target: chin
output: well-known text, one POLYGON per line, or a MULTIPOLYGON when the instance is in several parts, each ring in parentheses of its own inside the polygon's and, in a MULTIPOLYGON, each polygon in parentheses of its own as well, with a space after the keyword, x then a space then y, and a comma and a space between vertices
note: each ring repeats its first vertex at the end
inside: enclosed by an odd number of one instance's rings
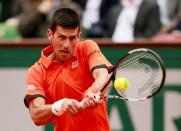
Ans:
POLYGON ((67 61, 70 57, 66 56, 62 56, 64 57, 59 57, 59 61, 63 62, 67 61))

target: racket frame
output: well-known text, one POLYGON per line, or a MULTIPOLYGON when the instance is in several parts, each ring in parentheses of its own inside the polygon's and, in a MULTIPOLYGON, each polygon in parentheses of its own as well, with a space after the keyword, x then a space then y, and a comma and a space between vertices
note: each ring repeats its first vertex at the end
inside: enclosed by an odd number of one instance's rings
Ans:
MULTIPOLYGON (((116 91, 117 95, 108 95, 103 97, 106 98, 121 99, 122 99, 130 101, 140 101, 148 99, 152 97, 158 93, 163 87, 165 82, 166 76, 166 71, 164 63, 162 59, 157 53, 150 49, 144 48, 137 48, 139 49, 134 49, 130 51, 125 55, 119 59, 115 66, 114 65, 110 71, 109 69, 109 73, 113 73, 112 74, 109 79, 105 85, 100 91, 101 92, 103 92, 112 80, 114 83, 115 77, 115 76, 117 69, 124 59, 132 54, 137 52, 140 51, 148 52, 156 57, 158 61, 161 66, 162 72, 162 77, 163 75, 161 83, 157 90, 150 95, 146 97, 139 99, 132 99, 121 96, 116 90, 115 87, 114 90, 116 91)), ((114 87, 114 85, 112 86, 114 87)))

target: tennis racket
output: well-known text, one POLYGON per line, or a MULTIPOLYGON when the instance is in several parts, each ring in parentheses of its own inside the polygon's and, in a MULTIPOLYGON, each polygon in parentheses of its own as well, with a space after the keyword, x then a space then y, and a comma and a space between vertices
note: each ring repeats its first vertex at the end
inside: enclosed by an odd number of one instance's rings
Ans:
MULTIPOLYGON (((130 51, 124 56, 119 59, 115 66, 111 69, 109 73, 112 73, 111 76, 108 81, 105 85, 101 90, 101 92, 103 92, 111 81, 114 83, 114 82, 117 78, 122 77, 126 78, 129 82, 127 89, 123 92, 119 90, 118 90, 113 86, 116 92, 116 95, 112 95, 102 96, 101 98, 122 99, 130 101, 139 101, 148 99, 155 95, 160 91, 163 86, 165 81, 166 75, 165 67, 163 61, 159 55, 155 52, 152 50, 144 48, 138 48, 140 49, 135 49, 130 51)), ((97 95, 96 98, 98 98, 97 95)))

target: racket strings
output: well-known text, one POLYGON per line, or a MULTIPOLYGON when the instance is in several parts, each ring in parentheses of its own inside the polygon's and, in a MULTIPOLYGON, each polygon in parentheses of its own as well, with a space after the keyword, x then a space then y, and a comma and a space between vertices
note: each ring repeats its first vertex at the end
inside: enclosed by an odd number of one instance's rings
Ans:
POLYGON ((160 84, 160 82, 162 78, 161 64, 160 63, 154 55, 146 52, 137 52, 139 53, 134 53, 125 58, 124 60, 120 62, 120 66, 119 64, 115 74, 116 78, 123 77, 127 78, 129 81, 129 85, 128 89, 124 92, 116 91, 122 96, 131 99, 140 99, 144 97, 148 96, 152 94, 156 91, 160 84))

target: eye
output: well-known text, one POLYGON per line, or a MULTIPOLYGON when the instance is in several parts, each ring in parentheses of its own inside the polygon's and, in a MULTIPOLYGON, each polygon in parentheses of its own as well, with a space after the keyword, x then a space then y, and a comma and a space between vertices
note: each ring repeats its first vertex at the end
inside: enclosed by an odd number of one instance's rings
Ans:
POLYGON ((74 41, 77 37, 78 36, 72 36, 68 39, 70 39, 70 41, 74 41))
POLYGON ((65 40, 67 38, 65 36, 61 35, 59 35, 58 38, 62 39, 60 40, 65 40))

